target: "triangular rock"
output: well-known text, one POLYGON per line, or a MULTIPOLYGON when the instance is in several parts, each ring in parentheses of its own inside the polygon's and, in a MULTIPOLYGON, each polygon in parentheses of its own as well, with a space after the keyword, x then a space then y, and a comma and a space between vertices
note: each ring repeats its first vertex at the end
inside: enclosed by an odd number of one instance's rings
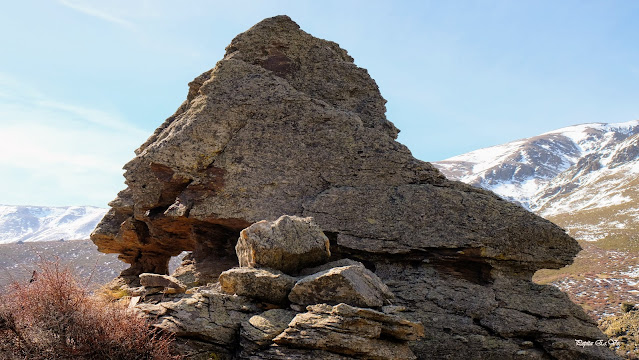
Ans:
POLYGON ((431 164, 413 158, 409 150, 395 140, 398 131, 385 117, 385 101, 367 71, 356 66, 350 56, 335 43, 312 37, 285 15, 264 20, 236 38, 229 45, 224 59, 192 82, 186 102, 137 150, 137 156, 125 166, 126 187, 111 204, 112 208, 91 236, 101 252, 115 252, 132 267, 123 274, 133 276, 146 272, 166 272, 169 257, 191 250, 194 264, 218 264, 209 271, 215 275, 238 264, 233 250, 240 231, 253 223, 289 215, 314 218, 331 242, 332 260, 347 257, 362 261, 386 282, 396 297, 396 304, 406 307, 411 318, 423 322, 428 334, 411 347, 419 358, 476 358, 478 353, 489 358, 511 358, 523 353, 558 357, 607 358, 613 355, 602 348, 557 347, 578 339, 605 338, 577 306, 556 289, 531 284, 531 275, 539 268, 558 268, 570 263, 580 248, 562 229, 491 193, 445 179, 431 164), (532 316, 536 321, 512 322, 517 317, 532 316))

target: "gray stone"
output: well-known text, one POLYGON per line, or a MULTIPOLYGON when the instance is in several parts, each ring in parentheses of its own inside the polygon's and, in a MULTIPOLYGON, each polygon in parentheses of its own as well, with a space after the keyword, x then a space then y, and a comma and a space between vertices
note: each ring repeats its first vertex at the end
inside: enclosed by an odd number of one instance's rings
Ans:
POLYGON ((180 281, 172 276, 149 273, 143 273, 139 275, 141 285, 148 288, 156 288, 154 287, 164 288, 165 293, 182 293, 186 291, 186 286, 180 281))
POLYGON ((224 294, 213 291, 203 291, 191 295, 183 296, 182 298, 163 301, 156 304, 141 303, 134 307, 143 313, 148 314, 153 321, 155 327, 174 334, 178 337, 191 337, 196 333, 198 339, 216 345, 223 346, 231 352, 235 345, 239 340, 238 336, 241 323, 260 311, 257 307, 246 298, 224 294))
MULTIPOLYGON (((374 80, 336 43, 312 37, 285 15, 264 20, 232 40, 223 59, 192 81, 185 101, 136 152, 135 158, 125 165, 126 187, 111 204, 112 208, 90 236, 100 251, 117 254, 132 266, 121 275, 133 288, 138 275, 147 272, 165 274, 169 258, 187 250, 194 252, 182 279, 199 286, 216 280, 221 272, 238 265, 235 247, 242 230, 261 220, 274 221, 284 214, 312 218, 330 241, 331 261, 346 258, 364 260, 396 295, 393 304, 407 308, 401 315, 424 324, 425 336, 409 344, 419 358, 507 359, 516 356, 598 359, 615 358, 610 350, 574 347, 574 338, 604 337, 583 312, 558 290, 531 284, 532 273, 541 268, 560 268, 570 263, 581 247, 559 227, 491 193, 446 178, 430 164, 414 158, 406 147, 395 141, 398 131, 385 116, 385 103, 374 80)), ((219 294, 200 302, 206 291, 187 295, 169 295, 153 310, 164 329, 175 332, 180 339, 195 338, 237 354, 239 324, 262 310, 246 298, 219 294)), ((406 353, 404 344, 335 330, 327 326, 338 325, 338 329, 353 329, 336 315, 310 312, 280 335, 280 346, 264 349, 264 354, 314 355, 348 351, 349 342, 376 349, 379 358, 395 358, 390 349, 406 353)), ((328 261, 328 247, 312 260, 290 258, 292 262, 276 259, 272 267, 293 272, 328 261)), ((264 266, 246 247, 239 262, 264 266)), ((312 299, 307 290, 298 292, 312 303, 321 298, 333 303, 338 300, 322 295, 312 299)), ((363 286, 362 270, 352 288, 363 286)), ((306 246, 299 241, 287 243, 286 247, 306 246)), ((386 296, 376 300, 367 304, 383 305, 386 296)), ((372 320, 358 317, 356 323, 369 324, 372 320)), ((355 353, 366 354, 368 348, 358 348, 355 353)))
POLYGON ((254 268, 235 268, 225 271, 220 275, 219 280, 222 291, 229 294, 235 294, 249 297, 257 300, 275 304, 283 304, 288 303, 288 296, 295 283, 295 278, 287 275, 279 271, 262 268, 258 269, 254 268))
MULTIPOLYGON (((309 312, 296 315, 286 330, 279 335, 273 340, 276 344, 300 348, 324 350, 337 353, 370 359, 392 359, 399 360, 416 358, 406 343, 381 339, 383 324, 368 317, 359 317, 358 311, 351 307, 343 308, 341 312, 337 309, 333 312, 334 307, 324 305, 322 306, 308 307, 309 312)), ((359 314, 365 314, 365 311, 359 314)))
POLYGON ((283 309, 272 309, 258 315, 253 316, 246 321, 242 323, 240 332, 242 344, 242 348, 245 353, 250 353, 267 347, 273 344, 272 340, 286 329, 293 318, 295 317, 296 313, 292 311, 283 309))
POLYGON ((331 306, 326 304, 310 305, 306 308, 311 312, 316 313, 322 313, 341 317, 360 318, 371 320, 380 324, 381 328, 380 334, 386 338, 393 338, 398 340, 407 341, 416 340, 424 336, 424 329, 422 324, 409 321, 397 315, 392 315, 370 309, 355 307, 342 303, 334 306, 331 306))
POLYGON ((317 360, 354 360, 358 358, 338 354, 321 350, 297 349, 278 346, 274 346, 267 349, 259 351, 258 353, 252 354, 245 357, 248 360, 279 360, 283 359, 290 360, 306 360, 310 359, 317 360))
POLYGON ((361 264, 333 268, 302 278, 295 285, 289 295, 289 300, 294 303, 306 305, 322 303, 328 303, 332 304, 343 303, 363 307, 379 307, 388 304, 393 295, 385 284, 373 273, 361 264))
POLYGON ((307 276, 337 267, 341 267, 351 265, 362 265, 361 263, 351 259, 345 258, 326 263, 321 265, 309 268, 305 268, 299 271, 298 276, 307 276))
POLYGON ((258 222, 243 230, 240 234, 236 247, 237 256, 241 267, 267 267, 289 273, 295 273, 305 267, 326 262, 330 256, 329 241, 320 228, 314 223, 312 218, 302 218, 294 216, 283 215, 273 222, 263 221, 258 222))

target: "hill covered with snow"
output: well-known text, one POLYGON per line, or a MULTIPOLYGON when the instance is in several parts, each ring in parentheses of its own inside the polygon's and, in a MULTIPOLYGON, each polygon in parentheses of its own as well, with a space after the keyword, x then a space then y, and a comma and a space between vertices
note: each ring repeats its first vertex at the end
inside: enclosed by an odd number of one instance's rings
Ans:
POLYGON ((70 240, 88 239, 90 234, 101 219, 106 213, 107 209, 88 206, 79 206, 57 207, 0 205, 0 244, 23 242, 70 240))
POLYGON ((631 122, 610 124, 600 123, 584 124, 563 128, 533 137, 474 151, 434 163, 447 177, 490 190, 507 199, 519 203, 530 210, 563 226, 579 239, 597 240, 635 226, 639 217, 639 190, 637 178, 639 174, 639 119, 631 122))
POLYGON ((612 314, 619 314, 621 303, 639 304, 639 259, 636 255, 639 250, 639 121, 612 124, 596 123, 567 127, 529 138, 478 150, 434 163, 447 177, 490 190, 507 199, 517 203, 563 227, 580 242, 583 249, 577 256, 573 264, 559 270, 540 270, 533 278, 536 282, 554 285, 567 292, 571 298, 596 319, 612 314))

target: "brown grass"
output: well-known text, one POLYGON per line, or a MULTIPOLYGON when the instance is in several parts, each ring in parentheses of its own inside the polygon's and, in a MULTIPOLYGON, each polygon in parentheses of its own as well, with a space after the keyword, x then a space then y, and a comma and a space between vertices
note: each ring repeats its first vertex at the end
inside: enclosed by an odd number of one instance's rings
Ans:
POLYGON ((90 295, 74 278, 69 269, 61 266, 57 262, 41 261, 33 282, 14 282, 0 297, 0 359, 95 359, 118 360, 162 360, 179 358, 170 354, 172 338, 162 334, 150 327, 146 320, 137 316, 118 303, 109 302, 90 295))

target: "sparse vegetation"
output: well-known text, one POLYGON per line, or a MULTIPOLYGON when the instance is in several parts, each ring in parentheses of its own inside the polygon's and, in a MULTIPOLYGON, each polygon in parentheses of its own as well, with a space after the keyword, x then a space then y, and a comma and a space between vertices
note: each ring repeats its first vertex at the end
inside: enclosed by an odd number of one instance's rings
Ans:
POLYGON ((145 319, 137 316, 117 302, 110 302, 91 295, 76 282, 69 269, 56 262, 42 261, 39 265, 36 275, 29 281, 13 282, 0 297, 0 359, 11 359, 51 360, 58 359, 161 360, 180 358, 170 354, 171 337, 163 334, 151 328, 145 319))
POLYGON ((633 304, 627 303, 622 303, 621 308, 622 313, 626 313, 631 311, 634 310, 635 310, 635 306, 633 304))
POLYGON ((609 338, 617 343, 609 343, 611 348, 616 351, 618 355, 628 359, 635 359, 639 358, 639 311, 630 311, 618 316, 612 316, 600 321, 599 326, 609 338))
POLYGON ((580 241, 583 250, 579 253, 572 264, 563 268, 555 270, 546 269, 538 271, 533 278, 536 283, 554 285, 566 292, 574 302, 582 306, 595 320, 599 320, 608 315, 621 313, 621 303, 639 303, 639 295, 635 285, 639 279, 630 273, 634 269, 639 268, 639 258, 635 257, 636 251, 632 251, 633 246, 628 237, 618 237, 611 236, 595 242, 580 241))

